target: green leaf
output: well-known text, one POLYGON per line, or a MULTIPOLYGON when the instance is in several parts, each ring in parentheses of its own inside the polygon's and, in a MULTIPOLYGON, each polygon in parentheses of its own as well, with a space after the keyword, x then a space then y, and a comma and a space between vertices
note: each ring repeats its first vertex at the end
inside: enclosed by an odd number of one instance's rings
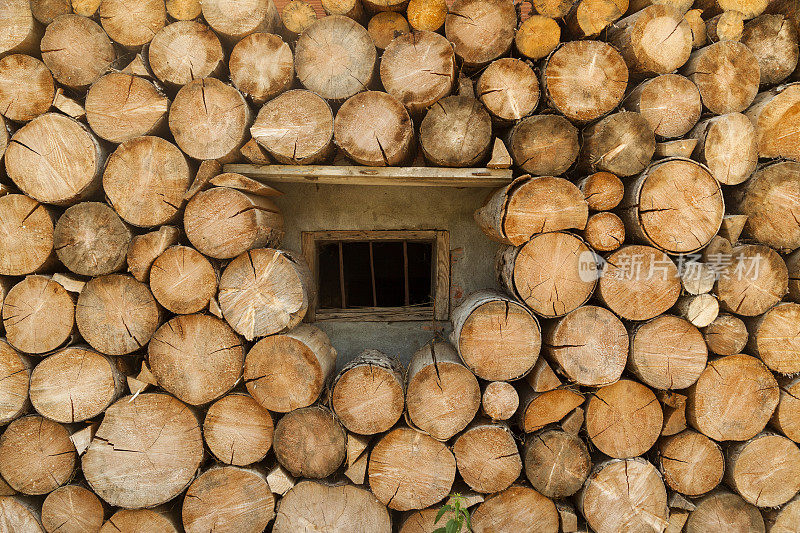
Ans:
POLYGON ((433 533, 447 533, 445 528, 443 527, 441 527, 434 530, 433 533))
POLYGON ((437 514, 435 519, 434 524, 438 523, 439 521, 442 517, 448 510, 448 505, 447 507, 446 505, 441 508, 437 514))
POLYGON ((460 524, 454 520, 452 520, 447 523, 446 529, 446 533, 459 533, 460 529, 460 524))
POLYGON ((470 516, 470 515, 468 511, 464 513, 465 522, 467 526, 467 531, 472 531, 470 516))

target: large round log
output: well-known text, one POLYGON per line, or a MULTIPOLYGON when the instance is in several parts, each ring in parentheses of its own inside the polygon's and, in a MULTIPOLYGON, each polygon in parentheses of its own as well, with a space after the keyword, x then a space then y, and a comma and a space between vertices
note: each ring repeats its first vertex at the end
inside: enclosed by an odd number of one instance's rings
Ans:
POLYGON ((214 30, 219 35, 229 43, 235 43, 255 32, 277 33, 281 26, 280 16, 273 0, 254 0, 246 2, 241 2, 233 0, 203 0, 201 4, 203 17, 214 30))
POLYGON ((0 108, 7 119, 19 122, 27 122, 48 111, 52 104, 55 93, 55 87, 52 74, 42 61, 30 56, 21 54, 12 54, 0 59, 0 108))
POLYGON ((514 37, 514 30, 517 25, 517 16, 514 6, 510 0, 457 0, 451 7, 445 18, 445 35, 454 45, 456 55, 469 67, 482 66, 505 54, 510 50, 514 37))
POLYGON ((282 417, 276 424, 273 439, 273 447, 277 461, 295 477, 312 478, 325 478, 334 473, 344 461, 346 456, 346 431, 328 407, 318 405, 293 410, 282 417))
POLYGON ((763 518, 758 508, 745 502, 740 496, 726 491, 720 490, 711 493, 703 497, 696 505, 695 509, 690 513, 685 528, 686 533, 763 533, 765 530, 763 518))
POLYGON ((218 300, 225 319, 235 331, 249 340, 277 333, 295 326, 303 319, 308 308, 312 288, 309 269, 305 262, 289 252, 268 248, 260 248, 249 251, 237 257, 227 265, 220 278, 218 300))
POLYGON ((577 435, 572 435, 559 429, 547 429, 526 436, 523 456, 525 468, 525 475, 535 489, 548 498, 559 499, 570 497, 582 487, 593 465, 587 447, 577 435))
POLYGON ((798 128, 800 128, 800 114, 797 110, 800 100, 800 84, 794 83, 784 86, 780 86, 757 95, 751 107, 745 112, 755 127, 759 156, 765 158, 788 158, 796 160, 800 160, 798 128))
POLYGON ((700 117, 702 109, 702 103, 699 91, 696 85, 686 78, 677 74, 664 74, 644 81, 635 87, 626 98, 623 104, 625 109, 641 113, 657 137, 670 139, 684 136, 697 122, 700 117))
POLYGON ((347 99, 368 86, 373 78, 377 53, 374 43, 366 29, 349 17, 338 15, 323 17, 305 30, 298 40, 295 49, 295 68, 299 80, 305 88, 318 94, 326 99, 341 100, 347 99))
POLYGON ((755 169, 758 162, 758 152, 756 131, 750 120, 740 113, 729 113, 702 120, 689 134, 689 138, 696 138, 698 142, 694 151, 695 158, 701 163, 705 164, 719 183, 727 185, 737 185, 747 180, 755 169))
POLYGON ((800 491, 800 448, 788 438, 770 433, 762 433, 747 441, 734 444, 727 449, 725 480, 748 503, 761 507, 774 507, 786 503, 800 491))
POLYGON ((217 294, 217 273, 211 262, 195 249, 184 246, 173 246, 164 251, 153 263, 150 278, 150 287, 154 297, 165 309, 177 314, 187 314, 199 312, 207 308, 211 299, 217 294))
POLYGON ((245 466, 263 460, 272 446, 274 429, 272 415, 250 396, 240 393, 231 393, 216 401, 209 407, 203 423, 203 436, 208 449, 220 462, 237 466, 245 466))
POLYGON ((490 496, 476 508, 473 513, 471 523, 474 533, 488 533, 494 531, 512 531, 520 533, 530 533, 541 532, 554 533, 559 530, 559 516, 554 503, 548 498, 542 495, 535 490, 525 486, 515 485, 499 493, 490 496))
POLYGON ((4 425, 23 415, 30 408, 29 395, 29 381, 33 364, 29 356, 20 353, 4 340, 0 340, 0 424, 4 425))
POLYGON ((2 307, 2 319, 7 341, 16 349, 29 354, 43 354, 59 347, 66 343, 74 332, 75 322, 75 305, 72 297, 63 286, 47 277, 38 275, 30 275, 12 287, 6 296, 2 307))
POLYGON ((388 433, 377 442, 369 457, 369 487, 380 502, 392 509, 402 511, 425 508, 438 502, 448 495, 452 486, 456 471, 456 461, 452 453, 444 444, 421 432, 405 427, 400 427, 388 433))
POLYGON ((761 314, 781 300, 788 290, 788 270, 783 260, 774 250, 763 245, 744 245, 734 248, 730 258, 722 258, 718 267, 719 276, 715 288, 715 293, 719 300, 721 309, 745 316, 755 316, 761 314))
POLYGON ((741 40, 754 54, 757 58, 760 70, 760 82, 762 86, 772 86, 783 81, 797 68, 800 51, 798 47, 798 29, 783 14, 763 14, 745 24, 741 40))
POLYGON ((79 485, 65 485, 51 492, 44 500, 41 511, 41 521, 46 531, 64 533, 83 533, 89 531, 99 531, 103 523, 104 509, 100 499, 92 492, 86 488, 79 485))
POLYGON ((217 35, 207 26, 195 21, 186 20, 173 23, 159 30, 152 39, 147 52, 149 66, 157 78, 170 87, 182 86, 194 80, 219 74, 224 69, 224 53, 217 35))
POLYGON ((639 112, 623 111, 608 116, 582 130, 582 143, 577 166, 585 172, 607 171, 621 177, 627 177, 641 172, 650 163, 656 147, 655 136, 648 121, 639 112))
POLYGON ((721 447, 703 434, 687 429, 677 434, 665 438, 658 445, 659 464, 666 483, 671 489, 688 496, 696 496, 704 494, 715 488, 722 480, 725 467, 725 460, 721 447))
POLYGON ((231 53, 228 65, 232 82, 244 95, 252 100, 254 104, 261 105, 290 88, 294 77, 293 55, 289 46, 277 35, 266 33, 254 33, 239 41, 231 53))
POLYGON ((52 73, 56 81, 70 88, 81 90, 92 84, 104 74, 115 58, 115 50, 109 38, 100 25, 88 18, 74 14, 66 14, 58 17, 47 27, 40 43, 42 59, 52 73))
POLYGON ((119 533, 120 531, 126 533, 146 533, 154 531, 162 531, 165 533, 178 533, 177 521, 167 514, 161 513, 151 509, 121 509, 115 512, 103 525, 99 533, 119 533))
POLYGON ((735 41, 720 41, 693 52, 688 61, 681 70, 681 74, 689 78, 698 86, 704 106, 713 113, 718 114, 744 111, 753 101, 758 91, 760 77, 758 61, 751 51, 744 45, 735 41))
POLYGON ((748 341, 748 333, 745 323, 739 318, 733 315, 721 313, 714 321, 705 328, 703 333, 707 346, 710 351, 719 355, 732 355, 741 353, 748 341))
POLYGON ((800 304, 794 303, 780 303, 768 310, 763 314, 748 321, 748 329, 750 333, 749 352, 761 359, 772 371, 784 374, 794 374, 800 371, 800 340, 795 334, 795 326, 800 322, 800 304))
POLYGON ((196 417, 186 405, 169 395, 157 393, 144 393, 134 397, 124 397, 109 407, 82 460, 83 473, 94 492, 111 505, 129 508, 151 507, 167 502, 183 491, 193 479, 203 457, 202 435, 196 417))
POLYGON ((125 264, 128 249, 132 236, 130 229, 126 226, 114 210, 103 203, 95 202, 82 202, 67 209, 58 220, 54 229, 54 248, 61 263, 75 274, 86 276, 95 276, 107 274, 120 270, 125 264))
POLYGON ((529 116, 517 123, 510 131, 508 139, 508 147, 515 164, 524 171, 536 176, 560 175, 568 171, 578 157, 580 146, 577 129, 565 118, 559 115, 551 114, 529 116))
POLYGON ((42 28, 37 22, 33 15, 30 3, 23 0, 3 0, 0 4, 0 12, 2 16, 0 20, 0 55, 15 53, 30 54, 36 54, 39 50, 39 41, 42 36, 42 28))
POLYGON ((536 75, 531 67, 521 60, 512 58, 502 58, 493 62, 486 68, 478 79, 476 85, 476 95, 495 119, 500 123, 512 123, 534 112, 539 102, 539 87, 536 75))
POLYGON ((468 96, 450 96, 441 99, 428 111, 420 126, 420 144, 425 158, 435 166, 456 167, 469 167, 477 165, 486 157, 491 147, 492 135, 491 118, 480 102, 468 96))
POLYGON ((507 489, 520 475, 522 468, 522 461, 512 432, 506 424, 477 419, 454 440, 453 451, 456 461, 458 472, 470 488, 480 493, 494 493, 507 489))
POLYGON ((686 418, 690 425, 708 437, 718 441, 734 440, 743 441, 751 438, 764 429, 778 403, 780 394, 777 382, 766 366, 757 359, 743 354, 722 357, 710 362, 697 381, 688 391, 686 418))

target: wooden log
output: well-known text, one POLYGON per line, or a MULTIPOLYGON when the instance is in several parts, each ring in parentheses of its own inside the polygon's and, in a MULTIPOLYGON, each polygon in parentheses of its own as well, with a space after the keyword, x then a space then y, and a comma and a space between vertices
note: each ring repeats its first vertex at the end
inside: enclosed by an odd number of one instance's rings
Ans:
POLYGON ((376 350, 366 350, 345 365, 331 383, 330 402, 335 413, 347 430, 362 435, 370 435, 387 431, 398 421, 404 410, 404 381, 403 368, 398 361, 376 350))
POLYGON ((409 25, 417 32, 425 31, 436 32, 444 25, 449 8, 445 0, 410 0, 406 9, 409 25))
POLYGON ((729 261, 720 260, 725 263, 719 269, 719 277, 715 287, 715 293, 719 299, 721 309, 730 312, 745 316, 755 316, 764 312, 782 299, 788 290, 788 271, 782 258, 772 249, 762 245, 744 245, 735 247, 729 261))
POLYGON ((519 396, 515 388, 511 383, 503 381, 491 381, 484 387, 481 399, 481 404, 483 411, 491 420, 498 421, 504 421, 510 419, 515 413, 519 405, 519 396))
POLYGON ((622 322, 611 312, 601 307, 590 305, 584 305, 545 326, 543 354, 558 367, 559 372, 578 385, 595 387, 608 385, 618 380, 624 370, 628 354, 628 334, 622 322))
POLYGON ((131 9, 130 5, 124 0, 102 0, 98 10, 98 15, 103 28, 110 38, 124 47, 129 48, 137 48, 150 42, 154 37, 167 23, 167 15, 165 2, 161 0, 148 0, 137 3, 136 9, 131 9))
POLYGON ((281 20, 286 33, 292 38, 297 38, 303 31, 314 23, 317 19, 316 13, 312 5, 302 0, 290 0, 283 8, 281 12, 281 20))
POLYGON ((655 395, 648 387, 634 381, 624 379, 600 389, 590 398, 586 411, 586 429, 592 443, 605 454, 615 458, 627 458, 642 455, 654 445, 660 434, 663 424, 663 413, 655 395))
POLYGON ((644 459, 638 458, 606 461, 596 466, 577 498, 578 508, 592 529, 598 533, 609 533, 618 531, 622 524, 628 531, 663 531, 667 524, 668 517, 667 496, 664 484, 656 468, 644 459))
POLYGON ((746 502, 759 507, 774 507, 786 503, 800 491, 800 448, 788 438, 770 433, 762 433, 744 442, 731 444, 726 453, 726 463, 725 480, 746 502))
POLYGON ((379 501, 391 509, 402 511, 425 508, 438 502, 448 495, 452 486, 456 471, 456 459, 444 444, 421 432, 405 427, 398 427, 385 435, 375 445, 370 455, 369 466, 369 485, 372 492, 379 501))
POLYGON ((787 191, 795 191, 800 184, 800 163, 789 161, 780 161, 758 169, 743 187, 737 203, 739 211, 748 217, 745 226, 745 233, 763 243, 782 251, 792 250, 800 246, 800 225, 794 220, 794 214, 800 207, 794 194, 787 191))
POLYGON ((53 249, 54 214, 47 208, 33 199, 23 194, 8 194, 0 197, 0 233, 4 236, 0 241, 0 275, 17 276, 47 269, 56 261, 53 249))
POLYGON ((75 304, 69 293, 58 283, 40 275, 30 275, 12 287, 6 296, 3 304, 2 317, 6 339, 13 347, 22 352, 32 354, 44 354, 66 343, 74 332, 75 322, 75 304))
POLYGON ((779 303, 761 315, 750 319, 746 322, 750 335, 749 339, 748 352, 758 357, 774 372, 785 374, 793 374, 800 371, 800 362, 798 342, 794 333, 794 326, 800 318, 800 304, 794 303, 779 303))
POLYGON ((478 165, 487 156, 491 146, 492 137, 490 116, 481 104, 473 98, 464 96, 450 96, 441 99, 427 113, 421 123, 419 137, 421 148, 426 160, 435 166, 454 167, 469 167, 478 165))
POLYGON ((170 108, 169 119, 169 127, 177 144, 187 155, 196 159, 220 159, 233 158, 246 140, 246 134, 252 122, 252 113, 243 96, 238 90, 214 78, 205 78, 188 82, 178 92, 170 108))
POLYGON ((346 431, 328 407, 318 405, 293 410, 282 417, 276 424, 273 439, 273 446, 278 462, 294 476, 308 478, 324 478, 334 473, 344 462, 346 455, 346 431))
POLYGON ((793 22, 800 32, 800 10, 796 4, 790 0, 771 0, 765 11, 767 13, 773 14, 778 13, 783 14, 789 21, 793 22))
POLYGON ((580 273, 582 262, 593 256, 591 249, 577 236, 564 232, 555 232, 536 235, 527 243, 519 247, 506 246, 500 249, 497 256, 496 269, 500 284, 506 292, 521 300, 536 313, 545 318, 552 318, 564 315, 584 304, 591 296, 597 283, 597 278, 580 273))
POLYGON ((688 496, 698 496, 706 493, 717 487, 722 480, 725 466, 725 460, 721 447, 703 434, 690 430, 686 430, 675 435, 670 436, 660 441, 658 445, 659 465, 667 485, 674 490, 688 496))
POLYGON ((166 0, 166 8, 167 12, 172 19, 179 20, 193 20, 200 16, 202 12, 201 4, 200 0, 166 0))
POLYGON ((323 9, 327 15, 342 15, 347 16, 357 21, 361 21, 364 15, 364 8, 361 0, 323 0, 321 3, 323 9))
POLYGON ((22 416, 31 406, 29 399, 29 380, 33 364, 29 356, 20 353, 16 350, 5 340, 0 340, 0 422, 4 425, 22 416))
POLYGON ((88 531, 99 531, 103 524, 104 509, 100 499, 92 492, 83 486, 71 484, 63 486, 50 493, 45 499, 42 505, 41 514, 42 524, 46 531, 56 531, 64 533, 82 533, 88 531))
POLYGON ((395 166, 410 161, 414 138, 413 124, 407 111, 400 101, 387 93, 376 91, 365 91, 352 96, 343 103, 337 112, 334 124, 334 139, 337 146, 353 161, 368 166, 395 166))
POLYGON ((721 41, 704 47, 692 53, 688 61, 682 68, 680 72, 696 84, 700 92, 704 106, 713 113, 720 114, 744 111, 753 101, 758 91, 760 76, 757 58, 744 44, 732 41, 721 41))
POLYGON ((610 252, 619 248, 625 242, 625 227, 623 222, 616 214, 609 212, 600 212, 591 215, 587 221, 583 236, 589 246, 593 249, 600 252, 610 252))
POLYGON ((692 48, 695 49, 701 48, 707 44, 707 35, 706 24, 702 17, 702 10, 698 9, 690 9, 685 13, 684 18, 689 24, 692 34, 692 48))
POLYGON ((542 495, 535 490, 521 485, 515 485, 503 491, 492 495, 477 507, 473 513, 472 520, 472 529, 477 533, 486 533, 497 530, 530 533, 541 531, 553 532, 558 531, 559 515, 555 505, 550 499, 542 495))
POLYGON ((583 123, 593 121, 614 109, 622 101, 628 81, 628 70, 622 55, 610 45, 599 41, 588 40, 565 43, 555 50, 547 59, 543 70, 542 89, 552 107, 572 121, 583 123), (605 83, 596 83, 602 79, 605 83))
POLYGON ((209 408, 203 423, 203 435, 206 445, 217 460, 223 463, 238 466, 245 466, 263 460, 272 446, 274 429, 272 415, 250 396, 240 393, 231 393, 214 402, 209 408))
POLYGON ((525 433, 535 432, 551 424, 559 422, 576 408, 584 403, 584 397, 579 393, 565 387, 561 387, 541 393, 537 393, 522 386, 520 392, 520 408, 518 412, 519 427, 525 433))
POLYGON ((285 495, 298 484, 293 476, 284 468, 276 462, 268 471, 267 477, 271 490, 274 494, 285 495))
POLYGON ((294 63, 298 78, 305 88, 327 99, 344 100, 365 89, 371 82, 374 74, 376 57, 376 48, 367 30, 349 17, 338 15, 332 15, 321 19, 306 30, 296 43, 294 63))
POLYGON ((289 491, 282 500, 273 528, 274 533, 291 533, 307 527, 314 527, 323 531, 349 531, 353 533, 390 533, 392 528, 389 514, 386 509, 369 491, 349 484, 339 485, 327 485, 311 481, 302 481, 289 491))
POLYGON ((179 533, 175 519, 168 515, 151 509, 121 509, 116 512, 105 522, 99 533, 120 533, 118 532, 143 533, 146 531, 162 531, 165 533, 179 533))
POLYGON ((43 495, 49 493, 70 480, 75 470, 77 455, 66 428, 60 424, 37 415, 30 415, 17 419, 9 424, 0 438, 0 474, 8 485, 18 492, 29 495, 43 495))
POLYGON ((203 0, 201 4, 203 17, 218 35, 229 44, 234 44, 250 34, 258 32, 271 33, 277 33, 281 25, 280 17, 273 0, 258 0, 243 3, 230 0, 203 0))
POLYGON ((303 319, 313 296, 309 268, 303 261, 290 252, 267 248, 248 251, 232 260, 224 270, 220 279, 218 300, 226 321, 232 326, 234 330, 248 340, 277 333, 295 326, 303 319))
POLYGON ((481 493, 494 493, 507 489, 519 476, 522 470, 522 461, 512 432, 507 424, 477 419, 457 437, 453 445, 453 450, 459 474, 471 489, 481 493))
POLYGON ((378 12, 387 11, 400 12, 404 11, 408 3, 408 0, 362 0, 365 7, 371 12, 378 12))
POLYGON ((182 207, 183 197, 190 183, 190 170, 186 157, 175 145, 163 139, 152 136, 144 136, 125 141, 109 156, 103 175, 103 187, 108 200, 116 212, 127 222, 135 226, 148 227, 164 224, 174 220, 182 207))
POLYGON ((420 114, 452 91, 455 78, 455 57, 452 46, 442 35, 428 31, 419 31, 398 36, 386 46, 380 62, 380 76, 384 89, 402 103, 414 115, 420 114))
POLYGON ((161 132, 166 124, 169 101, 151 82, 138 76, 120 73, 112 73, 104 76, 95 82, 87 92, 85 105, 87 121, 94 132, 103 139, 116 143, 121 143, 143 135, 155 134, 161 132))
POLYGON ((249 163, 257 165, 266 165, 272 162, 266 150, 261 146, 251 137, 249 141, 244 144, 239 151, 242 157, 244 157, 249 163))
POLYGON ((590 210, 598 211, 605 211, 613 209, 621 202, 624 194, 624 189, 622 181, 615 174, 600 171, 589 175, 579 180, 576 184, 582 192, 590 210))
POLYGON ((656 144, 655 158, 677 157, 690 158, 697 144, 697 139, 679 139, 677 140, 658 142, 656 144))
POLYGON ((27 122, 48 111, 52 104, 55 93, 55 87, 52 74, 42 61, 31 56, 20 54, 11 54, 0 59, 0 108, 7 119, 19 122, 27 122))
POLYGON ((720 355, 732 355, 741 353, 748 341, 748 334, 745 323, 739 318, 733 315, 725 313, 720 313, 716 319, 705 328, 703 335, 709 350, 714 353, 720 355))
POLYGON ((169 247, 177 244, 179 232, 178 228, 171 226, 163 226, 156 230, 142 235, 135 236, 131 239, 126 258, 129 272, 139 281, 144 283, 148 282, 152 264, 161 253, 169 247))
POLYGON ((217 273, 211 262, 195 249, 184 246, 173 246, 164 251, 153 263, 150 278, 150 287, 154 297, 162 306, 173 313, 182 314, 187 314, 199 312, 208 307, 209 302, 215 295, 217 291, 217 273))
POLYGON ((726 215, 723 219, 723 223, 720 229, 720 236, 732 242, 738 242, 747 220, 747 215, 740 215, 733 214, 731 215, 726 215))
POLYGON ((547 57, 558 45, 561 40, 561 29, 556 21, 548 16, 538 15, 532 15, 521 23, 516 33, 514 42, 517 50, 520 54, 534 61, 547 57))
POLYGON ((568 498, 577 492, 583 485, 591 470, 592 462, 587 447, 579 437, 558 429, 547 429, 526 436, 523 455, 525 468, 525 475, 533 487, 544 496, 554 499, 568 498))
POLYGON ((534 392, 538 393, 550 391, 558 388, 565 384, 555 373, 550 365, 544 357, 539 357, 533 368, 525 377, 525 382, 534 392))
POLYGON ((715 178, 721 183, 727 185, 737 185, 747 180, 755 169, 758 161, 758 152, 756 131, 752 123, 743 115, 739 113, 730 113, 702 120, 688 135, 698 140, 694 153, 696 160, 707 166, 715 178))
POLYGON ((777 382, 764 364, 757 359, 743 354, 722 357, 710 362, 696 383, 688 390, 687 419, 691 426, 710 438, 718 441, 729 440, 743 441, 751 438, 764 429, 779 401, 779 391, 777 382))
POLYGON ((503 58, 494 61, 485 69, 477 81, 476 92, 479 99, 494 118, 500 123, 512 123, 534 112, 539 102, 539 86, 533 69, 521 60, 512 58, 503 58))
POLYGON ((533 10, 541 15, 555 19, 564 18, 569 13, 570 9, 577 0, 532 0, 531 3, 533 10))
POLYGON ((677 315, 699 328, 705 327, 715 320, 719 313, 719 303, 715 296, 711 294, 701 294, 699 295, 685 295, 680 297, 677 302, 674 309, 677 315))
POLYGON ((534 115, 525 118, 516 124, 510 131, 508 138, 508 145, 515 164, 524 171, 536 176, 560 175, 566 172, 576 160, 580 149, 578 137, 578 131, 568 120, 558 115, 534 115))
POLYGON ((457 0, 451 7, 445 18, 445 36, 453 43, 456 54, 468 68, 482 66, 504 55, 510 50, 514 37, 514 31, 517 25, 517 16, 513 3, 508 0, 457 0))
POLYGON ((758 508, 745 502, 740 496, 720 489, 704 496, 697 505, 696 509, 691 512, 687 521, 685 529, 686 533, 761 533, 765 531, 763 518, 758 508))
POLYGON ((674 7, 683 14, 687 13, 693 5, 694 0, 630 0, 628 13, 634 13, 652 5, 662 5, 674 7))
POLYGON ((412 30, 405 17, 400 13, 392 11, 380 11, 370 18, 368 25, 368 32, 374 43, 376 48, 384 51, 396 37, 408 33, 412 30))
POLYGON ((697 122, 700 117, 702 109, 701 97, 696 85, 686 78, 677 74, 664 74, 654 78, 648 79, 636 86, 626 98, 623 104, 625 110, 639 112, 649 125, 651 130, 660 138, 675 138, 684 136, 697 122))
POLYGON ((656 391, 657 396, 662 404, 662 408, 664 416, 664 424, 661 433, 662 437, 670 436, 679 433, 687 428, 686 418, 685 414, 687 397, 682 394, 676 393, 672 391, 656 391))
POLYGON ((709 42, 730 41, 740 41, 744 27, 744 17, 739 11, 726 11, 711 18, 706 21, 706 34, 709 42))
POLYGON ((34 119, 15 132, 5 151, 5 165, 8 176, 22 192, 41 202, 59 205, 70 205, 90 196, 99 189, 105 154, 96 137, 83 125, 69 117, 55 113, 46 113, 34 119))
POLYGON ((293 90, 282 94, 266 103, 262 108, 250 131, 254 139, 268 151, 270 155, 280 163, 289 164, 311 164, 323 162, 333 155, 334 118, 329 105, 317 94, 303 90, 293 90))
POLYGON ((629 7, 629 0, 580 0, 573 4, 565 20, 568 35, 577 40, 595 37, 623 16, 629 7))
POLYGON ((449 343, 437 342, 431 344, 427 344, 415 352, 410 361, 406 379, 406 404, 411 422, 419 429, 440 441, 446 441, 464 429, 475 416, 481 404, 481 394, 478 382, 474 375, 461 361, 455 350, 449 343))
POLYGON ((29 3, 22 0, 4 0, 0 6, 4 16, 0 20, 0 56, 16 53, 38 55, 39 47, 39 42, 42 37, 42 27, 34 17, 29 3))
POLYGON ((444 513, 437 522, 436 518, 441 509, 435 506, 425 509, 403 513, 403 518, 398 533, 426 533, 434 530, 454 517, 453 511, 445 509, 444 513))
POLYGON ((153 37, 148 49, 148 64, 157 78, 170 87, 180 87, 193 80, 220 74, 224 67, 224 54, 219 38, 208 26, 195 21, 184 20, 170 24, 162 29, 153 37))
POLYGON ((75 321, 82 337, 99 352, 110 355, 127 355, 145 346, 160 324, 159 308, 148 287, 128 275, 111 274, 95 278, 88 282, 78 298, 75 315, 75 321))
POLYGON ((46 529, 43 529, 38 511, 35 506, 22 498, 11 495, 0 496, 0 517, 2 518, 4 526, 13 531, 22 531, 34 533, 44 533, 46 529))
POLYGON ((493 240, 503 243, 518 246, 525 243, 537 234, 568 229, 582 229, 587 225, 588 205, 579 189, 566 179, 548 176, 538 177, 522 176, 507 186, 497 190, 489 196, 483 206, 474 212, 474 218, 485 234, 493 240))
POLYGON ((183 491, 193 479, 203 457, 202 437, 197 418, 186 405, 168 394, 144 393, 134 397, 124 397, 108 408, 95 436, 82 459, 83 474, 94 492, 109 504, 129 508, 152 507, 170 500, 183 491))
POLYGON ((636 112, 625 111, 610 115, 582 130, 582 143, 578 161, 578 168, 585 172, 607 171, 622 177, 628 177, 643 171, 653 157, 656 143, 654 134, 644 116, 636 112))
POLYGON ((127 252, 132 235, 129 229, 115 212, 105 204, 96 202, 83 202, 67 209, 57 221, 54 231, 54 248, 61 263, 77 275, 94 276, 106 274, 120 270, 125 264, 127 252))
POLYGON ((761 14, 766 8, 770 0, 695 0, 695 7, 702 9, 707 17, 713 17, 725 11, 738 11, 747 19, 753 18, 761 14))
POLYGON ((783 376, 779 377, 780 393, 780 397, 778 405, 770 420, 769 425, 779 431, 787 437, 796 442, 800 442, 800 418, 798 408, 800 405, 800 379, 783 376))
POLYGON ((788 158, 796 160, 800 159, 800 152, 797 148, 797 135, 795 131, 800 115, 795 111, 795 107, 800 100, 800 84, 787 84, 759 94, 746 112, 755 127, 756 140, 760 157, 769 158, 788 158))
POLYGON ((795 497, 778 511, 768 514, 766 522, 770 525, 770 533, 795 533, 800 523, 800 504, 798 504, 799 499, 795 497))
POLYGON ((294 68, 292 51, 289 46, 277 35, 265 33, 254 33, 241 40, 233 49, 230 56, 229 67, 231 80, 236 88, 257 105, 262 105, 291 87, 294 77, 294 68))
POLYGON ((666 252, 675 254, 694 252, 706 246, 719 230, 725 213, 725 206, 720 185, 707 168, 691 160, 674 158, 661 160, 650 165, 626 190, 626 194, 621 205, 627 232, 640 242, 654 246, 666 252), (674 193, 676 189, 682 191, 679 195, 674 193))
POLYGON ((88 18, 75 14, 66 14, 56 18, 46 29, 40 43, 42 60, 51 72, 56 81, 72 89, 81 90, 92 84, 104 74, 116 57, 115 50, 108 36, 100 25, 88 18))

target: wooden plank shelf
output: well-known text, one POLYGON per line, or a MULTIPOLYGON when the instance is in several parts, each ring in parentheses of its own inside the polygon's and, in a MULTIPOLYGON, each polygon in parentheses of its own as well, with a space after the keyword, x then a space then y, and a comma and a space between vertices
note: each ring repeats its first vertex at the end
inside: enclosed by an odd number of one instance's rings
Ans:
POLYGON ((417 167, 381 167, 318 165, 301 166, 291 165, 226 164, 223 171, 238 173, 262 182, 277 183, 305 183, 341 185, 459 187, 496 187, 508 184, 513 180, 512 170, 508 169, 417 167))

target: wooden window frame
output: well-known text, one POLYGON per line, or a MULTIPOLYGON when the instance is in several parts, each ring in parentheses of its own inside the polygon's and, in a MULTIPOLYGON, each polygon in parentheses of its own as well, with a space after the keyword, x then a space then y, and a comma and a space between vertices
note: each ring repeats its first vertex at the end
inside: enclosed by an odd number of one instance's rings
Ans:
POLYGON ((335 230, 302 232, 302 254, 310 267, 314 286, 318 289, 319 277, 319 269, 317 249, 319 243, 329 242, 390 241, 416 241, 433 242, 432 265, 432 277, 433 305, 390 307, 368 307, 349 309, 318 309, 318 290, 314 291, 306 317, 307 322, 327 320, 354 321, 424 321, 428 320, 445 321, 449 319, 450 290, 450 252, 449 231, 439 230, 335 230))

